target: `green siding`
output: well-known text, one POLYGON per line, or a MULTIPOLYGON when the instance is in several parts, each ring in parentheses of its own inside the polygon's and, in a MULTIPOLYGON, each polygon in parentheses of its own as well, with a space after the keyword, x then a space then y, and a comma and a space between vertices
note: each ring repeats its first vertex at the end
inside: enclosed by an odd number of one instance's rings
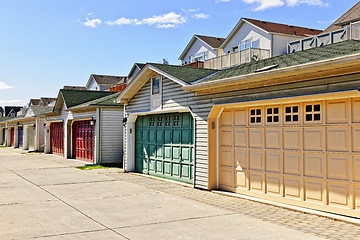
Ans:
POLYGON ((175 113, 173 114, 168 114, 144 116, 138 117, 136 121, 136 162, 135 171, 138 172, 171 179, 189 183, 193 183, 194 163, 194 140, 193 132, 194 124, 193 119, 190 113, 175 113))

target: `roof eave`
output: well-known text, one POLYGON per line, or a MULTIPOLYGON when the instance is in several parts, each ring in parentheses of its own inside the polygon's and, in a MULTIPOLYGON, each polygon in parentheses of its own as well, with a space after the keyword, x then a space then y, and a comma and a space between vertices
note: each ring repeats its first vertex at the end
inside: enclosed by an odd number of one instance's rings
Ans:
MULTIPOLYGON (((277 83, 276 79, 291 77, 293 77, 295 71, 297 76, 303 76, 302 73, 307 72, 310 74, 312 72, 320 76, 321 74, 326 75, 325 68, 330 74, 331 70, 335 71, 334 65, 338 65, 336 66, 349 69, 352 67, 357 70, 356 71, 360 72, 360 69, 355 66, 359 66, 360 62, 360 53, 355 54, 343 56, 335 58, 309 63, 278 69, 275 69, 264 72, 255 73, 216 80, 208 82, 199 83, 188 86, 184 86, 183 89, 187 91, 198 92, 204 92, 205 89, 207 94, 214 92, 219 92, 221 88, 225 88, 229 86, 240 85, 244 89, 251 84, 257 83, 260 84, 270 80, 274 83, 271 85, 276 85, 277 83), (325 72, 319 72, 320 68, 325 72)), ((292 80, 295 81, 295 78, 292 80)))

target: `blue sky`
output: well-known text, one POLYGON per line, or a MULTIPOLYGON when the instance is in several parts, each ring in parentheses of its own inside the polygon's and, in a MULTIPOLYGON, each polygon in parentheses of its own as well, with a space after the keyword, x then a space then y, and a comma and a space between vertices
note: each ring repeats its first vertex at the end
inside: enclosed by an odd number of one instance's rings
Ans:
POLYGON ((134 62, 161 62, 164 57, 172 64, 179 64, 178 58, 184 48, 194 34, 226 37, 241 17, 245 17, 318 29, 324 29, 351 7, 356 4, 357 0, 340 1, 336 0, 189 0, 175 1, 153 0, 32 0, 0 0, 0 106, 9 105, 25 105, 31 98, 56 97, 59 89, 66 85, 84 86, 92 73, 114 75, 127 75, 134 62))

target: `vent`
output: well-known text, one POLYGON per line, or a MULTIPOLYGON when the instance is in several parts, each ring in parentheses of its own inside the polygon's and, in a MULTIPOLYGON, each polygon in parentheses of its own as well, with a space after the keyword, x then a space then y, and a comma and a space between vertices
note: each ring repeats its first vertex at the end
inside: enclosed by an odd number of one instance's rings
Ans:
POLYGON ((266 66, 262 68, 254 70, 256 71, 254 72, 261 72, 265 71, 270 70, 279 66, 277 63, 276 65, 272 65, 266 66))

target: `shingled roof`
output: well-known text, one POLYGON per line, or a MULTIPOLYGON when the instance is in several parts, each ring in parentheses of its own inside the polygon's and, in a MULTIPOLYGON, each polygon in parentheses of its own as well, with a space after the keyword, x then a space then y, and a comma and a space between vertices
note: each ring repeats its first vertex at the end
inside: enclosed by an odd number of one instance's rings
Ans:
POLYGON ((271 69, 277 69, 309 63, 353 54, 360 53, 360 41, 356 40, 349 40, 333 44, 297 52, 278 56, 257 61, 246 63, 233 67, 221 70, 216 73, 205 78, 201 82, 208 82, 232 77, 245 75, 257 72, 262 69, 266 69, 267 67, 271 67, 271 69))
POLYGON ((81 104, 75 106, 70 108, 70 110, 74 110, 77 109, 90 107, 95 106, 103 107, 107 106, 116 107, 122 107, 123 105, 124 104, 119 104, 114 102, 117 97, 122 93, 120 92, 113 93, 112 91, 112 94, 108 96, 102 97, 88 102, 81 104))
POLYGON ((67 108, 70 108, 80 104, 82 104, 96 99, 114 94, 113 92, 103 91, 93 91, 73 90, 69 90, 61 89, 60 92, 63 98, 67 108))
POLYGON ((199 35, 195 35, 195 36, 203 41, 213 48, 219 48, 223 42, 224 42, 225 38, 214 37, 208 36, 199 35))
POLYGON ((242 18, 245 20, 269 32, 275 33, 279 33, 283 34, 301 36, 310 36, 319 34, 323 31, 314 29, 301 27, 277 23, 258 20, 247 18, 242 18))
POLYGON ((112 86, 118 84, 120 82, 125 82, 126 78, 127 77, 121 76, 114 76, 102 75, 98 75, 92 74, 91 76, 94 78, 97 83, 101 85, 112 86))
POLYGON ((175 65, 169 65, 154 63, 149 63, 149 64, 162 71, 169 74, 174 77, 186 83, 191 83, 216 72, 219 70, 201 68, 187 67, 175 65))

